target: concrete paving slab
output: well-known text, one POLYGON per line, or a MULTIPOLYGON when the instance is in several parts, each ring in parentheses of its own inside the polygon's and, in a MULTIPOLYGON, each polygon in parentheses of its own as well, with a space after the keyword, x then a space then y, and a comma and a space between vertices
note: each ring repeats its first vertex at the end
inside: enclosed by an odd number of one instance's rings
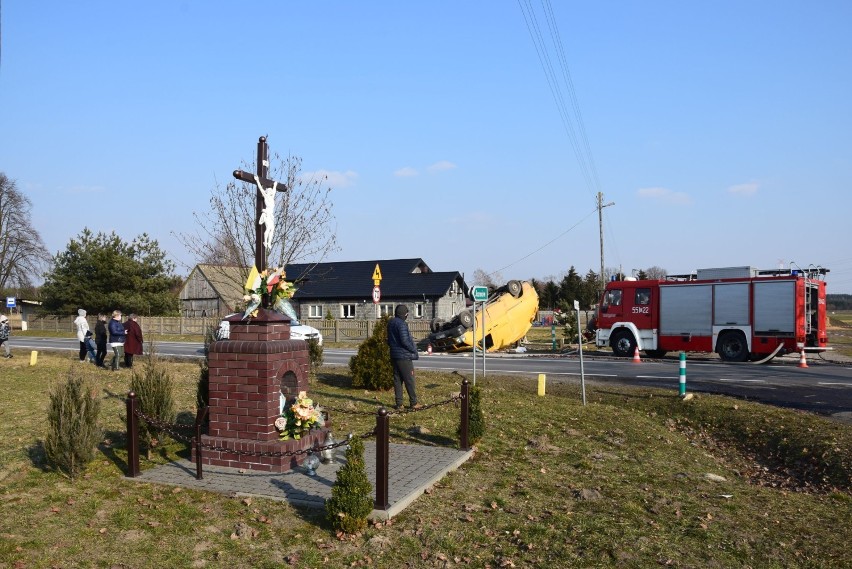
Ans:
MULTIPOLYGON (((182 460, 144 470, 138 477, 128 479, 139 482, 163 484, 219 493, 235 497, 252 496, 287 502, 296 506, 323 508, 326 499, 330 497, 337 471, 345 460, 345 449, 341 447, 335 449, 333 462, 319 465, 314 476, 309 476, 303 467, 283 473, 270 473, 207 465, 203 466, 203 480, 197 480, 195 462, 182 460)), ((385 510, 374 510, 369 518, 377 520, 386 520, 398 514, 448 473, 456 469, 473 456, 473 451, 463 451, 451 448, 391 443, 389 449, 389 508, 385 510)), ((376 458, 375 442, 365 440, 365 465, 369 480, 375 489, 376 458)))

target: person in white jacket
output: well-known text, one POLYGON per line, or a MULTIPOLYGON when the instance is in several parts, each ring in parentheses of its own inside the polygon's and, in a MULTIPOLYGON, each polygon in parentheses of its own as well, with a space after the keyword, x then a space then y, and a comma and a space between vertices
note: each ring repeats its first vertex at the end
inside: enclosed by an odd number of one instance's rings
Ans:
POLYGON ((89 331, 89 326, 86 317, 87 312, 83 309, 78 309, 78 317, 73 321, 76 328, 76 334, 79 341, 79 360, 82 364, 86 360, 87 350, 85 343, 86 336, 86 332, 89 331))

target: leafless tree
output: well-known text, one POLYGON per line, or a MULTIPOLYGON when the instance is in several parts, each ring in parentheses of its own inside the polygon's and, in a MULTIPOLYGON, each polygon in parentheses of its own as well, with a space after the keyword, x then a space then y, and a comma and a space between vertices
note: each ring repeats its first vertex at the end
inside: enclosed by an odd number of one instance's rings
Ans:
MULTIPOLYGON (((289 190, 277 193, 275 209, 275 238, 271 248, 267 251, 267 266, 282 267, 290 263, 303 262, 321 262, 326 255, 337 250, 336 227, 330 188, 327 184, 327 178, 304 177, 301 171, 302 161, 300 157, 288 156, 284 161, 277 153, 271 161, 270 178, 284 182, 289 190)), ((224 187, 217 183, 211 191, 209 207, 206 211, 193 213, 196 225, 193 232, 175 233, 176 236, 200 263, 241 267, 241 286, 254 263, 256 228, 255 209, 256 189, 254 185, 232 180, 224 187)), ((255 171, 254 164, 244 163, 243 170, 255 171)), ((300 275, 287 275, 292 279, 300 275)))
POLYGON ((499 271, 491 273, 489 273, 478 267, 473 274, 473 283, 486 286, 490 289, 494 289, 502 286, 505 282, 502 275, 499 271))
POLYGON ((0 290, 8 287, 27 288, 32 286, 50 262, 52 258, 45 246, 39 232, 33 227, 31 217, 32 204, 28 197, 19 191, 14 180, 10 180, 4 173, 0 172, 0 290))
POLYGON ((663 279, 668 275, 667 270, 658 266, 652 266, 644 270, 647 279, 656 280, 663 279))

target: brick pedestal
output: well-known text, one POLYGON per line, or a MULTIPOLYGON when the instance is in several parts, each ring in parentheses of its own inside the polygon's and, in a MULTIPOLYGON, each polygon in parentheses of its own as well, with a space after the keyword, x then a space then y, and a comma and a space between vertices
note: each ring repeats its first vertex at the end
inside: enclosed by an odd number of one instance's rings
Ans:
POLYGON ((223 449, 219 450, 202 449, 202 463, 206 464, 273 472, 283 472, 300 464, 306 455, 286 457, 243 455, 238 452, 261 453, 285 452, 302 449, 324 442, 327 429, 313 431, 298 441, 281 441, 273 423, 279 415, 281 392, 290 402, 301 391, 307 391, 310 361, 306 341, 290 339, 290 320, 277 313, 261 309, 256 318, 241 321, 239 315, 230 318, 230 339, 211 343, 209 353, 209 427, 207 435, 202 436, 202 443, 223 449))

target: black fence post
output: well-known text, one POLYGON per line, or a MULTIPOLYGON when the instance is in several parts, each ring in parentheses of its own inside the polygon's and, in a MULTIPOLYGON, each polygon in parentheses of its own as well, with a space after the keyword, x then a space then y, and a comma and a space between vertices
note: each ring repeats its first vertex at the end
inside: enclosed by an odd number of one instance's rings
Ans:
POLYGON ((136 477, 140 474, 139 457, 139 429, 137 411, 137 401, 135 392, 132 391, 128 393, 128 398, 126 403, 127 425, 128 477, 136 477))
POLYGON ((209 409, 208 405, 198 410, 195 421, 195 438, 196 470, 196 480, 203 480, 202 463, 202 446, 201 444, 202 426, 207 415, 209 409))
POLYGON ((387 409, 382 407, 377 411, 376 424, 376 496, 374 504, 375 509, 385 511, 389 508, 389 486, 388 482, 389 474, 389 415, 387 409))
POLYGON ((462 383, 461 390, 461 407, 460 430, 460 449, 465 451, 470 450, 469 439, 469 426, 470 404, 470 384, 467 378, 465 378, 462 383))

